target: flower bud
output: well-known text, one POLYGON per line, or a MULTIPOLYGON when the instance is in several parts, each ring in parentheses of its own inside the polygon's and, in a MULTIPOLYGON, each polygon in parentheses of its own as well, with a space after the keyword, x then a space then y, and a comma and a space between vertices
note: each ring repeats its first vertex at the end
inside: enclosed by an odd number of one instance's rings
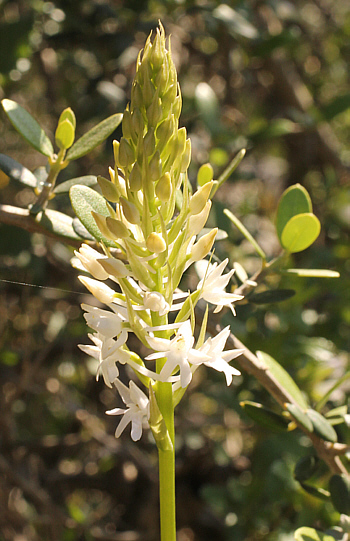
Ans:
POLYGON ((124 167, 130 166, 130 165, 134 163, 135 159, 134 152, 131 146, 127 140, 123 137, 122 137, 120 142, 119 151, 119 158, 120 164, 124 167))
POLYGON ((119 151, 120 145, 119 141, 115 140, 113 140, 113 147, 114 159, 116 167, 121 167, 121 165, 119 159, 119 151))
POLYGON ((217 233, 219 228, 215 228, 200 238, 197 243, 193 245, 191 252, 191 261, 198 261, 204 258, 208 254, 212 247, 217 233))
POLYGON ((97 259, 99 263, 108 274, 116 278, 121 278, 130 275, 130 274, 125 264, 121 261, 115 258, 110 257, 106 258, 97 259))
MULTIPOLYGON (((162 36, 158 28, 157 30, 156 37, 155 37, 150 54, 150 60, 153 66, 154 72, 158 72, 163 62, 164 58, 164 48, 165 42, 164 35, 162 36)), ((165 33, 163 29, 163 34, 165 33)))
POLYGON ((121 239, 126 238, 129 236, 129 232, 127 228, 123 222, 114 218, 110 217, 106 217, 106 225, 113 239, 121 239))
POLYGON ((177 120, 180 116, 181 111, 182 107, 182 100, 181 95, 178 95, 175 99, 173 105, 172 111, 176 119, 177 117, 177 120))
POLYGON ((140 223, 140 216, 139 211, 138 211, 136 206, 123 197, 121 197, 119 202, 120 202, 122 209, 124 215, 127 221, 132 224, 136 224, 136 225, 140 223))
POLYGON ((93 211, 91 211, 91 213, 96 223, 96 224, 100 231, 103 236, 110 240, 115 240, 115 236, 111 234, 111 233, 106 224, 106 217, 93 211))
POLYGON ((123 114, 122 125, 123 136, 127 139, 131 139, 133 137, 132 136, 131 115, 129 110, 128 105, 123 114))
POLYGON ((143 300, 145 308, 155 312, 159 312, 159 315, 164 315, 169 312, 170 308, 169 304, 166 301, 164 297, 161 293, 154 291, 145 292, 143 300))
POLYGON ((133 167, 129 176, 129 182, 130 190, 134 192, 140 190, 142 186, 142 174, 141 169, 137 161, 136 161, 133 167))
POLYGON ((109 287, 105 284, 97 280, 88 277, 82 276, 78 276, 78 278, 89 291, 93 294, 96 299, 105 304, 109 304, 113 302, 115 293, 114 290, 109 287))
POLYGON ((190 216, 189 221, 189 235, 191 236, 199 234, 202 230, 206 223, 209 215, 212 204, 213 203, 209 200, 208 200, 205 205, 202 211, 199 213, 195 215, 190 216))
POLYGON ((142 105, 147 109, 150 105, 151 104, 155 94, 155 88, 152 82, 150 77, 146 77, 144 81, 142 92, 142 105))
POLYGON ((187 139, 186 143, 185 150, 182 156, 180 171, 182 172, 186 172, 188 168, 191 161, 191 140, 189 139, 187 139))
POLYGON ((149 126, 151 126, 156 127, 157 125, 161 120, 163 116, 163 111, 161 105, 161 101, 159 97, 155 96, 151 104, 148 108, 146 112, 149 126))
POLYGON ((213 184, 213 180, 197 190, 190 200, 189 206, 190 214, 193 215, 199 214, 202 211, 206 204, 211 192, 213 184))
POLYGON ((118 202, 119 198, 119 192, 115 184, 112 182, 101 176, 97 176, 97 181, 100 187, 102 194, 105 198, 106 199, 111 202, 118 202))
POLYGON ((201 166, 198 171, 197 178, 197 185, 202 186, 207 183, 213 180, 213 168, 210 163, 206 163, 201 166))
POLYGON ((150 161, 149 166, 149 177, 151 181, 155 181, 158 180, 162 172, 162 163, 160 157, 159 151, 157 150, 150 161))
POLYGON ((164 148, 167 143, 172 136, 174 132, 175 128, 175 120, 174 115, 171 115, 171 116, 163 121, 158 127, 156 131, 156 135, 159 140, 158 147, 160 151, 164 148))
POLYGON ((79 259, 85 270, 89 272, 92 276, 98 280, 105 280, 108 278, 108 274, 101 266, 97 258, 102 255, 97 251, 88 245, 83 243, 79 249, 80 250, 74 252, 77 258, 79 259))
POLYGON ((172 192, 172 187, 171 178, 169 172, 166 172, 159 180, 155 188, 155 193, 159 200, 163 202, 167 202, 170 200, 172 192))
POLYGON ((156 76, 155 81, 156 86, 159 91, 160 98, 161 97, 162 97, 166 91, 168 79, 168 64, 166 58, 156 76))
POLYGON ((146 242, 146 246, 148 250, 154 253, 159 253, 163 252, 166 248, 166 243, 162 236, 155 232, 153 232, 147 237, 146 242))
POLYGON ((139 108, 135 108, 131 116, 132 119, 133 129, 134 130, 136 135, 138 136, 139 134, 143 135, 144 127, 144 123, 143 119, 142 114, 139 108))
POLYGON ((150 127, 147 132, 143 139, 143 146, 144 152, 146 156, 150 156, 154 153, 155 149, 155 140, 154 131, 153 127, 150 127))
POLYGON ((143 99, 142 92, 140 85, 137 81, 134 81, 131 91, 131 98, 132 108, 138 108, 142 107, 143 103, 143 99))

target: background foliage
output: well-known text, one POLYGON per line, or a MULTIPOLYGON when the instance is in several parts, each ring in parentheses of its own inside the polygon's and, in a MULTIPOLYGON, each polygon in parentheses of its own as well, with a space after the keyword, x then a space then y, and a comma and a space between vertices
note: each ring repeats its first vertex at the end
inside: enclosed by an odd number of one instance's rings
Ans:
MULTIPOLYGON (((200 164, 211 161, 216 177, 239 149, 247 147, 247 157, 216 197, 210 221, 230 233, 228 239, 217 244, 216 255, 241 263, 250 275, 260 266, 254 250, 221 212, 227 207, 240 218, 270 258, 278 255, 279 245, 273 222, 278 200, 285 187, 299 182, 307 188, 322 226, 321 238, 308 250, 294 255, 294 267, 338 269, 342 277, 337 280, 292 277, 273 278, 270 286, 296 289, 296 296, 277 305, 239 304, 235 320, 227 313, 222 320, 251 350, 262 349, 278 359, 315 403, 349 370, 350 314, 350 205, 349 178, 350 99, 348 65, 350 49, 350 7, 334 0, 258 1, 221 3, 216 1, 127 1, 85 0, 50 2, 45 1, 0 1, 0 97, 12 98, 30 111, 52 137, 61 111, 69 105, 76 114, 78 136, 112 113, 122 112, 128 100, 137 53, 160 17, 170 38, 184 100, 182 122, 188 129, 193 148, 192 181, 200 164)), ((115 394, 93 380, 94 365, 76 346, 86 340, 86 329, 79 305, 86 298, 69 263, 73 251, 64 244, 2 224, 0 228, 0 277, 5 280, 35 284, 45 289, 0 282, 0 432, 0 540, 156 540, 158 535, 156 449, 147 435, 136 447, 126 433, 118 442, 114 438, 115 419, 104 416, 104 411, 116 406, 115 394)), ((295 528, 304 525, 327 528, 340 518, 331 505, 304 493, 293 479, 294 462, 310 452, 308 440, 300 433, 275 434, 252 423, 239 406, 241 400, 256 400, 275 408, 272 400, 255 380, 243 374, 228 390, 220 378, 200 372, 177 411, 177 472, 179 541, 232 541, 292 541, 295 528)), ((113 161, 111 140, 122 136, 120 127, 106 143, 62 172, 60 180, 86 175, 106 174, 113 161)), ((34 170, 46 163, 19 138, 3 114, 0 126, 0 150, 34 170)), ((0 202, 25 207, 31 202, 32 190, 20 188, 0 172, 0 202)), ((345 383, 331 397, 329 408, 344 404, 350 386, 345 383)), ((51 207, 70 213, 68 196, 60 195, 51 202, 51 207)), ((342 441, 350 436, 341 427, 342 441)))

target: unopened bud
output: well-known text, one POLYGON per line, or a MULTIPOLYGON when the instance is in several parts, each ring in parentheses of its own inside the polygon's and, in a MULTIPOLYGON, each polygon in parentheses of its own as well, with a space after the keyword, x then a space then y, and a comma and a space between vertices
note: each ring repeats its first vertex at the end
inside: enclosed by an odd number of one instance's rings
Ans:
POLYGON ((164 56, 164 48, 163 41, 161 37, 159 29, 157 29, 157 33, 153 43, 152 48, 150 55, 150 60, 153 66, 154 71, 157 72, 160 68, 163 62, 164 56))
POLYGON ((124 277, 130 275, 130 274, 125 264, 121 261, 117 259, 113 258, 102 258, 97 261, 101 265, 108 275, 114 276, 115 278, 119 278, 124 277))
POLYGON ((150 77, 146 77, 144 81, 142 92, 143 105, 147 108, 149 107, 152 102, 153 99, 155 94, 155 88, 152 82, 150 77))
POLYGON ((159 151, 157 150, 150 161, 149 166, 149 177, 151 181, 155 181, 158 180, 162 172, 162 163, 160 157, 159 151))
POLYGON ((213 180, 198 189, 192 197, 191 196, 189 207, 191 215, 195 215, 200 213, 202 211, 206 204, 211 192, 213 184, 213 180))
POLYGON ((181 95, 178 95, 175 99, 173 105, 172 111, 176 119, 177 117, 177 120, 180 116, 182 105, 182 100, 181 95))
POLYGON ((108 168, 108 169, 111 182, 114 183, 115 183, 115 169, 111 167, 108 168))
POLYGON ((78 276, 78 278, 89 291, 94 295, 96 299, 105 304, 109 304, 113 302, 115 293, 114 290, 109 287, 105 284, 97 280, 88 277, 82 276, 78 276))
POLYGON ((134 152, 131 146, 127 140, 123 137, 122 137, 120 142, 119 151, 119 161, 121 166, 126 167, 131 164, 134 163, 135 159, 134 152))
POLYGON ((144 123, 141 111, 137 108, 135 108, 133 112, 132 117, 133 128, 137 137, 139 134, 143 135, 144 127, 144 123))
POLYGON ((162 236, 157 233, 153 232, 147 237, 146 242, 146 246, 148 250, 154 253, 159 253, 163 252, 166 248, 166 243, 162 236))
POLYGON ((151 126, 156 127, 157 125, 161 120, 163 115, 163 111, 161 106, 161 102, 160 98, 155 96, 155 97, 152 101, 151 105, 148 107, 147 112, 146 111, 149 126, 151 126))
POLYGON ((123 222, 119 220, 115 219, 111 217, 107 217, 106 220, 106 225, 113 239, 121 239, 126 238, 129 236, 129 232, 127 228, 123 222))
POLYGON ((163 202, 167 202, 170 200, 172 192, 172 185, 171 178, 169 172, 167 172, 160 178, 155 188, 155 193, 159 200, 163 202))
POLYGON ((99 185, 101 189, 102 194, 105 198, 106 199, 111 202, 118 202, 119 198, 119 193, 117 188, 115 184, 107 179, 101 176, 98 176, 97 179, 99 185))
POLYGON ((83 243, 79 249, 80 250, 74 252, 76 256, 86 271, 88 271, 92 276, 98 280, 105 280, 109 277, 105 270, 101 266, 96 259, 102 255, 97 251, 88 245, 83 243))
POLYGON ((182 156, 180 172, 186 172, 190 164, 191 158, 191 140, 187 138, 185 150, 182 156))
POLYGON ((189 235, 192 236, 199 234, 202 230, 206 223, 209 215, 212 203, 209 199, 205 205, 202 211, 195 215, 190 216, 189 221, 189 235))
POLYGON ((113 140, 113 147, 114 159, 116 167, 121 167, 121 165, 119 159, 119 151, 120 145, 119 141, 115 140, 113 140))
POLYGON ((104 237, 110 240, 115 240, 115 238, 111 233, 106 224, 106 217, 93 211, 91 211, 91 213, 95 221, 97 226, 104 237))
POLYGON ((167 61, 166 58, 156 76, 155 81, 156 86, 159 90, 159 94, 161 97, 163 96, 165 91, 166 91, 168 79, 168 68, 167 61))
POLYGON ((204 258, 208 254, 212 247, 215 240, 216 235, 218 231, 218 228, 215 228, 200 238, 197 243, 193 245, 191 252, 191 261, 198 261, 204 258))
POLYGON ((129 182, 130 190, 134 192, 140 190, 142 186, 142 174, 141 169, 137 161, 136 161, 129 176, 129 182))
POLYGON ((120 202, 122 209, 124 215, 127 221, 132 224, 139 224, 140 222, 140 216, 139 211, 138 211, 136 206, 123 197, 121 197, 119 202, 120 202))
POLYGON ((206 163, 201 166, 198 171, 197 178, 197 183, 199 186, 203 186, 207 183, 213 180, 213 168, 210 163, 206 163))
POLYGON ((128 139, 131 139, 132 135, 131 116, 131 114, 128 108, 123 112, 122 126, 123 136, 128 139))
POLYGON ((164 147, 172 135, 173 135, 175 127, 175 120, 174 115, 171 115, 171 116, 162 122, 158 127, 156 133, 157 137, 159 141, 158 147, 164 148, 164 147))
POLYGON ((131 100, 132 108, 138 108, 142 107, 143 103, 143 99, 142 92, 140 85, 137 81, 134 81, 131 92, 131 100))
POLYGON ((155 140, 154 131, 153 127, 150 127, 144 137, 143 142, 143 146, 144 152, 146 156, 150 156, 154 153, 155 149, 155 140))

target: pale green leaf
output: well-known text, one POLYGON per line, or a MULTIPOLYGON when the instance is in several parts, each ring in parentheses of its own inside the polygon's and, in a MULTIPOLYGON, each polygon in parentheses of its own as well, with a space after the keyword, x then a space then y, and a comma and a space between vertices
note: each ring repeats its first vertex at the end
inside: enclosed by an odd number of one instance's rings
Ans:
POLYGON ((115 243, 105 238, 98 227, 91 213, 93 211, 101 215, 106 217, 110 216, 106 203, 106 200, 98 193, 87 186, 79 185, 74 185, 69 192, 71 202, 74 212, 87 230, 96 240, 103 241, 106 245, 115 247, 115 243))
POLYGON ((339 272, 326 269, 302 269, 293 268, 285 270, 287 271, 284 272, 288 274, 293 274, 298 276, 301 277, 305 277, 326 278, 336 278, 340 277, 340 276, 339 272))
POLYGON ((241 406, 250 418, 263 427, 277 432, 284 432, 288 430, 288 421, 283 417, 277 413, 270 409, 263 406, 262 404, 247 400, 240 402, 241 406))
POLYGON ((330 535, 321 532, 312 528, 306 527, 302 527, 297 530, 294 535, 296 541, 335 541, 334 537, 330 535))
POLYGON ((224 209, 224 213, 229 219, 239 230, 244 236, 252 245, 256 251, 263 260, 266 260, 266 255, 262 249, 256 241, 242 223, 230 210, 226 209, 224 209))
POLYGON ((269 290, 258 293, 251 294, 248 298, 249 302, 256 304, 265 304, 282 302, 294 296, 295 295, 295 291, 291 289, 275 289, 273 290, 269 290))
POLYGON ((210 163, 206 163, 201 166, 198 171, 197 178, 197 182, 198 186, 203 186, 207 183, 211 181, 213 178, 213 168, 210 163))
POLYGON ((90 130, 79 139, 75 143, 70 149, 67 154, 66 159, 70 161, 75 160, 85 155, 101 143, 110 136, 120 123, 122 120, 122 114, 114 114, 101 122, 90 130))
POLYGON ((312 423, 314 428, 314 432, 324 440, 329 441, 333 443, 337 441, 337 433, 325 417, 324 417, 318 412, 312 409, 307 409, 306 414, 310 419, 312 423))
POLYGON ((303 395, 298 387, 292 378, 284 368, 274 359, 266 353, 258 350, 256 354, 259 359, 270 371, 276 379, 282 386, 292 397, 295 401, 302 409, 306 410, 309 407, 303 395))
POLYGON ((33 173, 25 167, 15 160, 3 154, 0 154, 0 168, 7 176, 24 184, 33 188, 37 187, 37 179, 33 173))
POLYGON ((55 134, 55 141, 57 145, 61 149, 67 149, 71 147, 74 141, 75 134, 75 130, 73 124, 67 118, 61 121, 60 121, 57 127, 55 134))
POLYGON ((276 221, 276 228, 279 239, 281 240, 282 233, 286 225, 291 218, 299 214, 312 213, 312 203, 309 195, 306 189, 301 184, 295 184, 284 191, 280 199, 277 210, 276 221))
POLYGON ((291 218, 284 227, 281 237, 281 243, 284 248, 290 252, 293 253, 299 252, 309 247, 318 237, 321 229, 320 223, 317 217, 311 213, 302 213, 304 214, 299 214, 291 218))
POLYGON ((2 99, 2 105, 4 110, 13 126, 27 141, 31 146, 44 155, 49 157, 53 155, 54 151, 51 142, 44 131, 37 122, 27 111, 14 101, 7 99, 2 99))
POLYGON ((37 215, 35 219, 39 223, 46 229, 60 236, 75 240, 83 240, 83 238, 76 233, 73 227, 73 219, 69 216, 57 211, 49 209, 47 209, 37 215))
POLYGON ((76 185, 93 186, 97 184, 97 177, 93 175, 85 175, 87 176, 78 177, 68 180, 62 183, 57 185, 54 190, 55 195, 56 194, 68 193, 71 187, 76 185))

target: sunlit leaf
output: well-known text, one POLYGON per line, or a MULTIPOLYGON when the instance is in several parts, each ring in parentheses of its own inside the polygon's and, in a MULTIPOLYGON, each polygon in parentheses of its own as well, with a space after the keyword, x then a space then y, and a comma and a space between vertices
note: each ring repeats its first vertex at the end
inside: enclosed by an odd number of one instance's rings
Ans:
POLYGON ((301 184, 295 184, 284 191, 280 199, 277 210, 276 219, 276 227, 279 238, 281 240, 282 233, 286 225, 291 218, 299 214, 312 213, 312 203, 309 195, 306 189, 301 184))
POLYGON ((197 178, 197 185, 202 186, 209 182, 213 179, 213 168, 210 163, 206 163, 201 166, 198 171, 197 178))
POLYGON ((296 402, 301 408, 306 410, 308 407, 303 395, 298 387, 292 378, 284 368, 274 359, 266 353, 261 351, 257 351, 256 355, 263 364, 267 367, 277 380, 288 393, 293 397, 296 402))
POLYGON ((69 216, 57 211, 49 209, 44 210, 36 216, 36 221, 42 225, 46 229, 60 236, 75 240, 83 240, 75 231, 72 224, 73 219, 69 216))
POLYGON ((306 411, 302 409, 296 404, 287 403, 286 406, 287 411, 292 415, 297 422, 307 430, 312 433, 314 429, 310 418, 307 416, 306 411))
POLYGON ((316 530, 313 528, 306 527, 302 527, 297 530, 294 535, 296 541, 335 541, 334 537, 316 530))
POLYGON ((37 179, 33 173, 25 167, 15 160, 3 154, 0 154, 0 168, 7 176, 20 182, 28 186, 35 188, 37 184, 37 179))
POLYGON ((55 141, 57 145, 60 149, 67 149, 71 147, 74 141, 75 134, 75 130, 73 125, 67 118, 62 121, 60 121, 57 127, 55 134, 55 141))
POLYGON ((289 220, 283 230, 281 237, 281 243, 284 248, 290 252, 293 253, 299 252, 309 247, 318 237, 321 229, 320 223, 317 217, 311 213, 304 213, 293 217, 289 220))
POLYGON ((97 184, 97 177, 93 175, 86 175, 88 176, 84 176, 71 179, 64 182, 60 184, 55 187, 54 192, 56 194, 68 193, 71 187, 76 185, 93 186, 97 184))
POLYGON ((224 209, 224 213, 229 219, 239 230, 244 236, 252 245, 256 251, 260 256, 262 259, 266 260, 266 255, 263 250, 252 236, 250 233, 243 224, 230 210, 226 209, 224 209))
POLYGON ((106 204, 106 200, 98 193, 87 186, 75 185, 70 189, 69 193, 73 209, 79 219, 90 234, 98 241, 102 241, 109 246, 115 246, 115 243, 105 238, 98 227, 91 213, 93 211, 103 216, 107 217, 110 215, 106 204))
POLYGON ((118 113, 111 116, 101 122, 90 130, 74 143, 74 144, 67 153, 66 159, 70 161, 75 160, 85 155, 101 143, 110 136, 120 123, 122 120, 123 115, 118 113))
POLYGON ((318 412, 312 409, 309 409, 305 412, 310 419, 313 425, 315 433, 323 439, 329 441, 333 443, 337 441, 337 433, 328 421, 318 412))
POLYGON ((51 142, 43 130, 38 123, 27 111, 14 101, 7 99, 3 99, 1 103, 10 121, 14 127, 27 141, 31 146, 46 156, 52 156, 54 152, 51 142))
POLYGON ((87 230, 81 222, 78 217, 74 217, 73 220, 72 225, 74 230, 77 234, 78 235, 84 239, 92 241, 96 240, 94 238, 87 230))
POLYGON ((340 277, 340 276, 339 272, 331 270, 325 269, 302 269, 290 268, 292 269, 288 269, 284 272, 288 274, 292 274, 296 275, 300 277, 305 277, 326 278, 336 278, 340 277))

